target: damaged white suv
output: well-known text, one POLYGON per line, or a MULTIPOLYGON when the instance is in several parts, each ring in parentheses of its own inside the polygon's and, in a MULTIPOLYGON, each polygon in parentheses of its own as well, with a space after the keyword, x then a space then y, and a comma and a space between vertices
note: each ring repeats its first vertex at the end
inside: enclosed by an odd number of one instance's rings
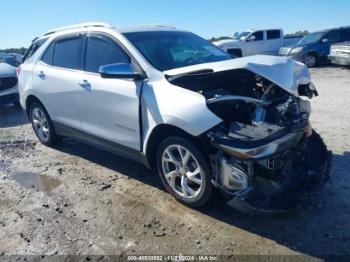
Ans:
POLYGON ((310 102, 300 96, 311 97, 318 94, 310 81, 308 69, 302 64, 288 58, 265 56, 257 56, 235 59, 195 34, 165 26, 147 26, 128 28, 114 28, 105 24, 91 23, 56 29, 33 41, 42 43, 21 66, 19 77, 20 100, 30 119, 40 141, 46 145, 53 145, 62 137, 71 137, 144 163, 149 167, 156 169, 167 190, 182 203, 194 207, 204 205, 211 195, 214 187, 220 190, 227 198, 230 205, 243 210, 279 211, 293 209, 298 205, 300 199, 321 186, 328 179, 331 155, 321 139, 311 128, 309 123, 310 102))

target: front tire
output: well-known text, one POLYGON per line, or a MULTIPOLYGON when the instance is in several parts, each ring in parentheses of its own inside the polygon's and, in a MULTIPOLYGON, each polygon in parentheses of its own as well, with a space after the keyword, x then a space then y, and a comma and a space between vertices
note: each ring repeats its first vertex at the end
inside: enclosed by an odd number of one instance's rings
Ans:
POLYGON ((315 54, 312 53, 308 54, 305 62, 305 63, 307 66, 307 67, 311 68, 317 66, 318 62, 318 58, 315 54))
POLYGON ((47 146, 52 146, 58 142, 59 138, 55 132, 54 129, 52 122, 47 112, 44 107, 40 104, 35 102, 30 107, 30 118, 34 131, 40 142, 47 146))
POLYGON ((165 139, 160 145, 157 152, 157 170, 164 185, 168 192, 180 202, 191 207, 199 207, 205 204, 209 199, 212 193, 213 189, 211 182, 211 173, 207 158, 203 154, 189 139, 174 136, 165 139))

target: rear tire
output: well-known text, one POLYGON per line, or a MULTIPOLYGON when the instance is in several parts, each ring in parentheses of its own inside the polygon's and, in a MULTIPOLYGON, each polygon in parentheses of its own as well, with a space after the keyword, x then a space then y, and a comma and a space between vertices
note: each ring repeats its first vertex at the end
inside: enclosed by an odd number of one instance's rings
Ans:
POLYGON ((211 183, 211 173, 207 158, 203 154, 189 139, 173 136, 163 140, 158 149, 156 158, 157 164, 157 171, 167 191, 180 202, 191 207, 199 207, 204 205, 212 195, 213 187, 211 183))
POLYGON ((36 135, 41 143, 47 146, 52 146, 56 144, 60 141, 59 137, 55 132, 52 122, 46 110, 40 103, 36 102, 34 102, 34 103, 30 105, 30 109, 29 113, 32 126, 36 135))

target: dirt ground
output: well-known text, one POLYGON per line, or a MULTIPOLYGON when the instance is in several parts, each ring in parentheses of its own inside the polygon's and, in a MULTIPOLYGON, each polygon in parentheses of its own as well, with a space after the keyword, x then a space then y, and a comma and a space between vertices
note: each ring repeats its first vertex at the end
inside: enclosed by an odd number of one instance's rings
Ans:
POLYGON ((313 111, 312 122, 315 129, 321 134, 329 148, 334 154, 331 179, 322 191, 317 194, 304 209, 291 214, 275 217, 250 217, 239 213, 226 206, 221 196, 216 195, 206 207, 196 210, 188 208, 178 203, 164 190, 158 177, 142 166, 112 154, 69 140, 55 149, 47 148, 38 142, 26 117, 21 110, 10 105, 0 106, 0 255, 47 255, 58 254, 93 255, 175 254, 240 255, 302 255, 306 259, 318 260, 327 255, 350 255, 350 109, 350 70, 333 67, 311 69, 314 83, 318 89, 320 96, 312 100, 313 111))

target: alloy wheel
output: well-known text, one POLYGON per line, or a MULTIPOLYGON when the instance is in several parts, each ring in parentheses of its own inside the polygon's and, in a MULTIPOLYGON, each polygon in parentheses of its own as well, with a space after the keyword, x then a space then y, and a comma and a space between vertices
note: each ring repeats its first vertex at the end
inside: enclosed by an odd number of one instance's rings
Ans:
POLYGON ((189 199, 194 198, 199 195, 202 189, 204 174, 202 169, 197 160, 194 156, 189 150, 184 147, 180 145, 170 145, 163 151, 162 158, 162 170, 165 178, 167 182, 174 192, 182 197, 189 199))
POLYGON ((46 116, 42 109, 35 107, 32 111, 32 120, 34 129, 40 140, 45 143, 49 141, 50 137, 50 129, 48 121, 46 116))
POLYGON ((316 65, 316 57, 312 55, 308 55, 305 62, 308 67, 312 67, 316 65))

